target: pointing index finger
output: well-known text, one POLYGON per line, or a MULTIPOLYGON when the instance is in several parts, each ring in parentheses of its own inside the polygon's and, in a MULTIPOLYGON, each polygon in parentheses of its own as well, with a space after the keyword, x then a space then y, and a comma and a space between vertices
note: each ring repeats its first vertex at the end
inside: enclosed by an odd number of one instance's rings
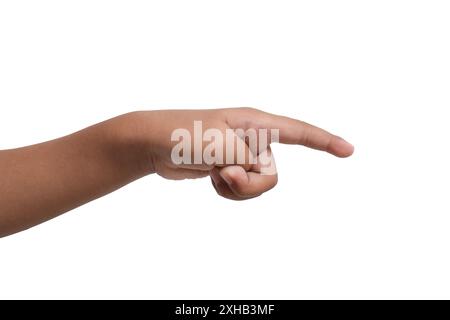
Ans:
POLYGON ((279 129, 279 137, 281 143, 290 144, 296 144, 303 145, 310 148, 325 151, 338 157, 348 157, 353 153, 354 149, 353 145, 341 138, 322 129, 302 121, 282 116, 267 113, 256 109, 246 108, 238 109, 238 114, 230 113, 227 118, 229 123, 237 129, 241 124, 246 129, 251 128, 260 129, 264 128, 269 129, 279 129))

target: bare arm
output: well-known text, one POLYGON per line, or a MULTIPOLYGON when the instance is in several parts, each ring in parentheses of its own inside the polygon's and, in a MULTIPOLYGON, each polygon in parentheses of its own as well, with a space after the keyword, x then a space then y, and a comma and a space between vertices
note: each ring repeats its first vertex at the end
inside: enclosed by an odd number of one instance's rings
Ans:
POLYGON ((272 115, 253 109, 237 109, 198 110, 184 111, 179 110, 138 112, 123 115, 98 124, 62 138, 23 148, 0 151, 0 237, 20 231, 45 221, 113 191, 139 178, 155 172, 167 178, 176 179, 204 177, 210 175, 214 186, 219 194, 228 198, 238 200, 254 197, 272 188, 276 183, 276 175, 262 177, 255 166, 247 163, 239 165, 223 165, 217 166, 203 163, 199 165, 176 165, 171 162, 170 154, 174 144, 171 140, 171 134, 175 128, 187 128, 192 131, 192 121, 199 120, 203 121, 205 127, 223 129, 228 128, 271 127, 280 129, 280 142, 306 145, 313 148, 326 151, 341 157, 349 156, 353 151, 353 147, 339 138, 325 131, 296 120, 272 115))
POLYGON ((0 236, 4 236, 27 228, 52 218, 96 198, 100 197, 150 172, 150 163, 144 163, 143 150, 132 137, 134 117, 130 114, 109 120, 65 137, 39 144, 17 149, 0 151, 0 236))

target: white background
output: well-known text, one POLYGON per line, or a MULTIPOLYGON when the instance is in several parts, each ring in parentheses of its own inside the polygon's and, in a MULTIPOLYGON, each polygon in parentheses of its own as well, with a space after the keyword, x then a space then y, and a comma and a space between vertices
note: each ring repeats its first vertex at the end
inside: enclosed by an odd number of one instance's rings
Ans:
POLYGON ((450 298, 449 131, 447 112, 450 106, 450 4, 446 1, 96 1, 0 1, 0 149, 22 146, 62 136, 102 120, 137 109, 198 108, 251 106, 301 119, 323 127, 350 140, 357 148, 350 159, 340 159, 301 147, 274 145, 279 173, 279 185, 258 199, 237 203, 217 197, 208 179, 174 182, 153 175, 33 229, 0 240, 0 298, 410 298, 450 298))

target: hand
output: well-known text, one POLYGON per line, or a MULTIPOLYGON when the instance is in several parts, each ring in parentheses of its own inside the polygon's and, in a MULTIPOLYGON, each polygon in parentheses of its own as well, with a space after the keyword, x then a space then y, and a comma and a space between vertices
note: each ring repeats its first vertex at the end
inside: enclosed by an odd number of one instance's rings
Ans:
MULTIPOLYGON (((258 158, 263 155, 270 157, 274 168, 274 161, 269 144, 264 150, 250 151, 243 139, 235 135, 232 140, 226 133, 227 129, 259 130, 279 129, 279 143, 304 145, 311 148, 328 152, 339 157, 347 157, 353 153, 353 146, 344 140, 321 129, 301 121, 271 114, 252 108, 236 108, 234 109, 197 110, 176 110, 154 111, 140 113, 150 133, 144 135, 150 137, 149 154, 152 164, 153 171, 168 179, 189 179, 210 176, 213 185, 220 196, 235 200, 242 200, 255 197, 273 188, 277 182, 277 174, 261 174, 261 163, 258 158), (173 149, 177 142, 171 141, 172 133, 177 129, 187 129, 192 139, 190 142, 191 150, 183 150, 191 153, 190 159, 194 159, 194 121, 201 121, 202 133, 209 129, 218 129, 224 138, 221 148, 224 160, 230 150, 234 150, 232 160, 225 163, 205 163, 204 158, 199 164, 187 163, 175 164, 171 156, 173 149), (240 156, 246 160, 238 164, 237 155, 243 152, 246 154, 240 156), (257 160, 251 163, 251 157, 257 160), (243 144, 244 148, 237 148, 243 144)), ((201 141, 202 150, 211 142, 201 141)))

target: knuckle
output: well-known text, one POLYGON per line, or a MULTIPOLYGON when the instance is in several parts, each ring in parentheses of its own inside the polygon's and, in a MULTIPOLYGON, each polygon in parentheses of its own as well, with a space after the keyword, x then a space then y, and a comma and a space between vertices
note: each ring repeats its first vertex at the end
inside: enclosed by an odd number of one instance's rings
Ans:
POLYGON ((240 110, 251 113, 252 112, 257 112, 258 110, 258 109, 254 107, 245 106, 243 107, 237 108, 240 110))

